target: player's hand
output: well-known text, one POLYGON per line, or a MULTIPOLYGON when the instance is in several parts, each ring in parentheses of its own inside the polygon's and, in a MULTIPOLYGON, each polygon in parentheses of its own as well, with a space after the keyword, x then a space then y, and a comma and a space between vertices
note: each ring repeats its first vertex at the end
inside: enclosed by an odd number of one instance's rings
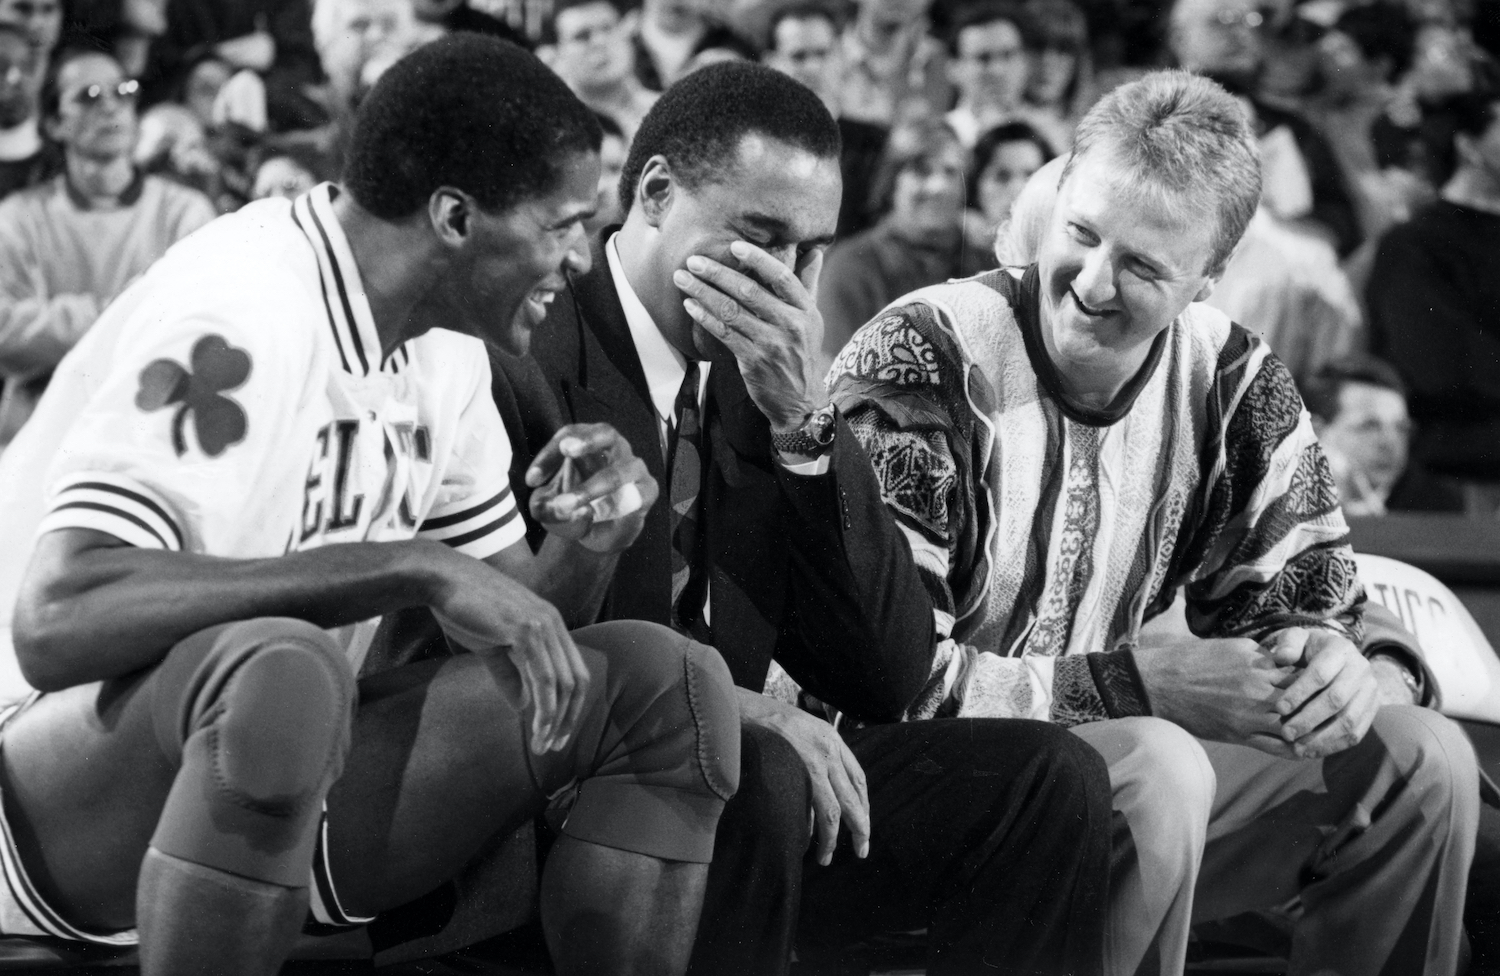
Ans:
POLYGON ((832 725, 790 705, 743 688, 738 688, 742 722, 772 730, 792 745, 808 770, 811 786, 813 820, 818 862, 823 865, 831 863, 841 823, 848 827, 856 856, 864 859, 869 853, 870 821, 869 803, 865 775, 859 763, 832 725))
POLYGON ((1344 750, 1358 743, 1368 730, 1379 708, 1379 688, 1369 663, 1354 644, 1342 635, 1326 630, 1293 627, 1277 632, 1264 642, 1265 651, 1276 665, 1299 667, 1299 672, 1275 706, 1282 717, 1284 737, 1299 758, 1322 758, 1344 750))
POLYGON ((1289 759, 1297 754, 1284 737, 1277 701, 1296 675, 1293 667, 1278 665, 1250 639, 1202 639, 1189 636, 1143 635, 1142 643, 1133 653, 1154 714, 1178 725, 1199 738, 1249 746, 1289 759))
POLYGON ((674 272, 674 282, 685 295, 684 307, 697 323, 726 346, 735 357, 751 399, 771 423, 772 431, 786 431, 800 426, 808 416, 828 402, 818 366, 823 337, 823 321, 813 298, 822 266, 821 247, 801 260, 796 274, 759 247, 738 240, 729 247, 741 270, 733 269, 707 256, 688 257, 687 269, 674 272))
POLYGON ((531 513, 548 531, 600 553, 620 552, 629 547, 640 533, 646 514, 659 495, 658 485, 624 437, 608 424, 575 424, 562 427, 540 451, 525 474, 526 484, 534 489, 529 504, 531 513))
POLYGON ((519 672, 525 701, 532 708, 530 747, 537 755, 564 748, 577 728, 590 678, 586 667, 557 608, 515 580, 480 561, 454 552, 442 591, 431 609, 448 637, 484 657, 504 653, 519 672))

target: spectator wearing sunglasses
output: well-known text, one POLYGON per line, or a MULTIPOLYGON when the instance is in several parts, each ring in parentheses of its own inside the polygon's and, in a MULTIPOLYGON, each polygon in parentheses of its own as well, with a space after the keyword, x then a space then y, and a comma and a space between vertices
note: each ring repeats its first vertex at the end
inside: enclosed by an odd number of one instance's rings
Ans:
POLYGON ((138 171, 130 158, 137 130, 136 101, 139 86, 112 57, 96 51, 65 56, 43 86, 41 110, 46 133, 62 147, 65 169, 55 178, 0 201, 0 374, 8 381, 0 405, 0 446, 7 442, 28 416, 60 359, 87 331, 107 305, 176 241, 214 218, 214 207, 202 193, 138 171))

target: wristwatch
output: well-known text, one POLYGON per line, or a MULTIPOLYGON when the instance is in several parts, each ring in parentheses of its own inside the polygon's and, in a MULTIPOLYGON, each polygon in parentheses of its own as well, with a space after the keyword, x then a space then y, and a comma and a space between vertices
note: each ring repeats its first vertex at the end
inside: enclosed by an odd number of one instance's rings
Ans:
POLYGON ((826 454, 833 445, 836 429, 836 415, 834 406, 828 405, 813 413, 798 427, 786 432, 779 433, 773 432, 771 438, 773 447, 779 454, 806 457, 817 457, 826 454))

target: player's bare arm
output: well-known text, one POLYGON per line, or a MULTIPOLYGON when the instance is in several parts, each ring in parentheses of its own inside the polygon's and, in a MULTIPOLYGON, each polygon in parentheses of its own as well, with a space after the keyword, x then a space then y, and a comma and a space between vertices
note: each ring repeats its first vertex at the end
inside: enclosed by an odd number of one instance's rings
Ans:
MULTIPOLYGON (((413 606, 429 605, 451 634, 478 653, 503 654, 516 666, 529 697, 535 702, 533 748, 540 752, 561 746, 571 734, 588 677, 560 612, 521 582, 485 563, 430 540, 332 545, 271 559, 241 560, 142 549, 126 545, 106 533, 64 528, 40 538, 18 600, 13 637, 23 673, 37 689, 54 690, 122 675, 157 663, 176 642, 207 627, 237 620, 273 616, 295 617, 328 629, 413 606)), ((524 540, 509 548, 525 549, 524 540)))

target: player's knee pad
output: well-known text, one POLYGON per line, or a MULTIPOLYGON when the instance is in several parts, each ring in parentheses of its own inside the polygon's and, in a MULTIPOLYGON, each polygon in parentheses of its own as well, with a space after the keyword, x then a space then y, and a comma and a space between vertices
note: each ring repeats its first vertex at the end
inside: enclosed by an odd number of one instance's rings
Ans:
POLYGON ((564 832, 580 839, 672 860, 707 862, 711 858, 714 829, 724 804, 738 789, 740 769, 739 713, 730 673, 719 654, 664 627, 637 622, 593 626, 576 635, 579 644, 599 651, 589 658, 595 681, 605 685, 591 724, 597 723, 576 772, 583 783, 564 832))
POLYGON ((152 845, 166 853, 254 878, 294 886, 305 884, 313 836, 327 789, 339 775, 349 742, 354 684, 351 670, 329 635, 301 621, 273 618, 232 624, 195 635, 176 647, 162 666, 153 700, 157 736, 166 754, 180 757, 180 771, 152 845))
POLYGON ((631 717, 625 743, 635 757, 686 755, 690 762, 661 762, 656 777, 663 780, 660 785, 697 792, 708 791, 722 800, 730 799, 738 787, 740 768, 739 715, 732 678, 719 653, 662 626, 636 621, 609 624, 611 639, 608 643, 610 696, 618 714, 631 717))

